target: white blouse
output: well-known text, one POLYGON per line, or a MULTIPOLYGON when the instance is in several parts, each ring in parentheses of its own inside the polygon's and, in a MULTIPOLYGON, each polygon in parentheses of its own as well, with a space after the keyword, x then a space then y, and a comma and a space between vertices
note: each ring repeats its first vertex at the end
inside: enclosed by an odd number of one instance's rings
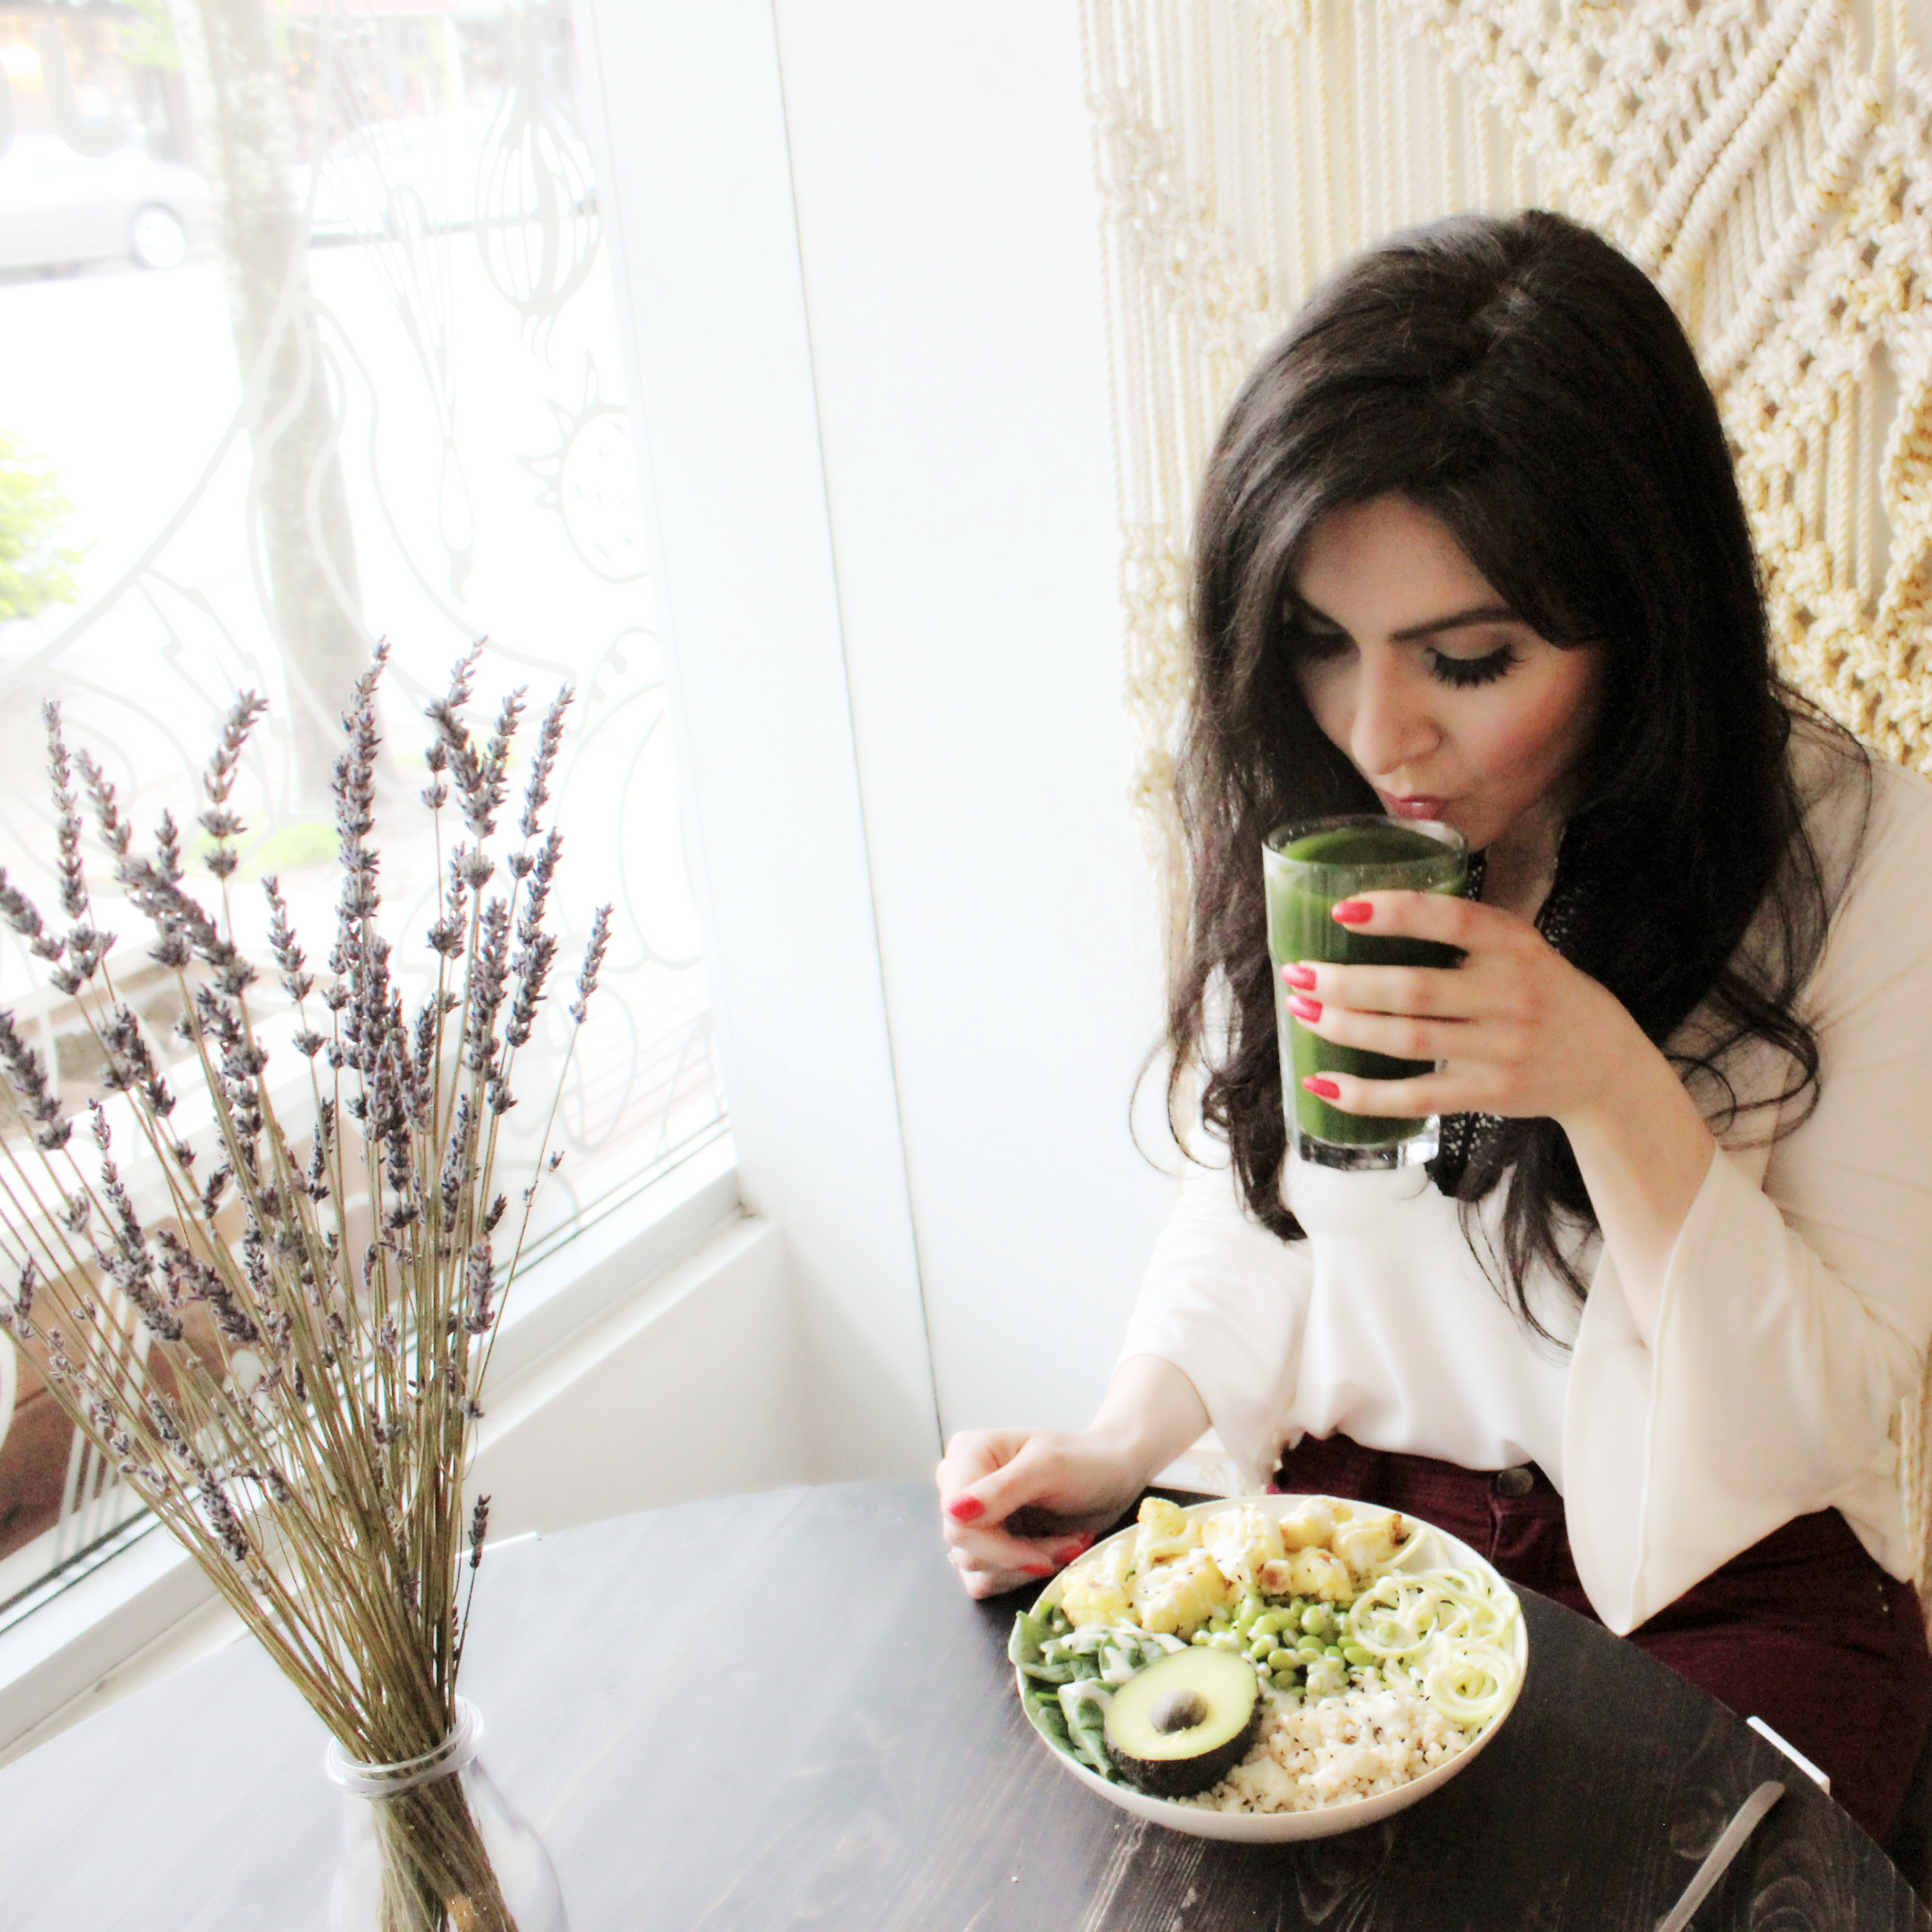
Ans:
MULTIPOLYGON (((1612 1630, 1629 1632, 1732 1557, 1796 1516, 1835 1505, 1877 1561, 1896 1576, 1912 1574, 1892 1423, 1901 1399, 1916 1394, 1932 1319, 1932 783, 1876 763, 1865 844, 1803 1000, 1820 1049, 1820 1093, 1811 1117, 1770 1141, 1768 1110, 1728 1129, 1670 1255, 1654 1348, 1641 1341, 1609 1259, 1593 1235, 1579 1256, 1590 1291, 1582 1307, 1547 1274, 1529 1284, 1532 1307, 1563 1347, 1538 1340, 1513 1316, 1472 1253, 1456 1209, 1418 1170, 1350 1174, 1290 1162, 1283 1195, 1310 1238, 1285 1244, 1244 1213, 1228 1166, 1191 1167, 1150 1263, 1121 1354, 1162 1356, 1190 1377, 1231 1457, 1257 1484, 1301 1435, 1343 1432, 1365 1447, 1429 1455, 1480 1471, 1535 1461, 1563 1495, 1577 1569, 1592 1604, 1612 1630)), ((1809 823, 1830 875, 1863 815, 1863 786, 1840 783, 1814 807, 1809 823)), ((1776 1093, 1783 1067, 1758 1043, 1724 1063, 1740 1092, 1776 1093)), ((1476 1228, 1494 1232, 1501 1190, 1484 1203, 1476 1228)))

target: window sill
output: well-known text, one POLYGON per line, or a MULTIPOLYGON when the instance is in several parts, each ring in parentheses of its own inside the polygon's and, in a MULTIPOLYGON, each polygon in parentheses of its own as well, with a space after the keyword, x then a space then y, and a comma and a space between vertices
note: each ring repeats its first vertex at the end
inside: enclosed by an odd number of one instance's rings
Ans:
MULTIPOLYGON (((8 1761, 160 1671, 187 1662, 240 1628, 192 1560, 152 1519, 143 1517, 109 1538, 92 1557, 72 1566, 9 1608, 0 1624, 0 1764, 8 1761)), ((487 1413, 478 1437, 484 1453, 532 1403, 525 1385, 542 1383, 553 1361, 593 1354, 616 1318, 636 1303, 640 1319, 614 1324, 628 1340, 654 1310, 658 1285, 718 1236, 728 1261, 745 1245, 731 1238, 739 1204, 735 1146, 722 1128, 633 1195, 589 1216, 576 1232, 522 1269, 508 1298, 490 1368, 489 1389, 502 1393, 502 1418, 487 1413)))

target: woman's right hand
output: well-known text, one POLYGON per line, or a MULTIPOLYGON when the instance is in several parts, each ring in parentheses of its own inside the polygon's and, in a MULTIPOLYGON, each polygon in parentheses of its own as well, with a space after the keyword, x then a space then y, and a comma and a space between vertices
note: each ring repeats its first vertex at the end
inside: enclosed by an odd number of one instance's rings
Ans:
POLYGON ((962 1432, 951 1439, 936 1474, 947 1555, 973 1597, 985 1598, 1048 1577, 1074 1559, 1131 1505, 1153 1476, 1197 1439, 1209 1426, 1206 1408, 1186 1374, 1164 1358, 1138 1354, 1121 1361, 1092 1425, 1079 1433, 1021 1429, 962 1432))
POLYGON ((961 1432, 952 1438, 936 1473, 947 1554, 971 1596, 983 1599, 1050 1576, 1090 1546, 1096 1536, 1131 1505, 1144 1484, 1140 1459, 1092 1431, 1070 1433, 1022 1430, 961 1432))

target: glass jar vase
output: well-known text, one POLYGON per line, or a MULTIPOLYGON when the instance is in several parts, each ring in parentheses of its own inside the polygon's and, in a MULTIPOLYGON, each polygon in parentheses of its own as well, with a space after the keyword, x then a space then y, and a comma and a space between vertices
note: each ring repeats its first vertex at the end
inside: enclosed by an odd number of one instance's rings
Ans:
POLYGON ((324 1761, 327 1774, 345 1794, 344 1845, 331 1894, 328 1932, 568 1932, 568 1920, 554 1867, 535 1832, 507 1804, 478 1759, 483 1720, 467 1700, 458 1698, 456 1723, 443 1741, 427 1753, 394 1764, 354 1761, 332 1740, 324 1761))

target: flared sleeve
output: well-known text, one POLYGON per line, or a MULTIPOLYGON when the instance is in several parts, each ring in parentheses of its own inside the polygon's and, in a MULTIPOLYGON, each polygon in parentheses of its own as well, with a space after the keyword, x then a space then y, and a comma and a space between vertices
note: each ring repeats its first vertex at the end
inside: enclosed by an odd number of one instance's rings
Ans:
POLYGON ((1224 1448, 1245 1479, 1259 1486, 1274 1474, 1294 1393, 1298 1349, 1313 1272, 1308 1241, 1285 1242, 1246 1215, 1238 1203, 1229 1166, 1190 1165, 1174 1209, 1152 1255, 1119 1357, 1150 1354, 1166 1360, 1186 1374, 1201 1397, 1224 1448))
POLYGON ((1879 1561, 1897 1575, 1909 1571, 1890 1422, 1901 1400, 1916 1392, 1932 1319, 1932 786, 1896 770, 1880 771, 1865 848, 1804 1000, 1820 1052, 1816 1108, 1781 1139, 1749 1144, 1749 1117, 1715 1158, 1667 1262, 1654 1344, 1646 1348, 1630 1315, 1612 1259, 1601 1260, 1590 1286, 1572 1358, 1564 1426, 1565 1502, 1579 1573, 1593 1604, 1613 1631, 1630 1631, 1725 1562, 1796 1516, 1836 1505, 1879 1561))

